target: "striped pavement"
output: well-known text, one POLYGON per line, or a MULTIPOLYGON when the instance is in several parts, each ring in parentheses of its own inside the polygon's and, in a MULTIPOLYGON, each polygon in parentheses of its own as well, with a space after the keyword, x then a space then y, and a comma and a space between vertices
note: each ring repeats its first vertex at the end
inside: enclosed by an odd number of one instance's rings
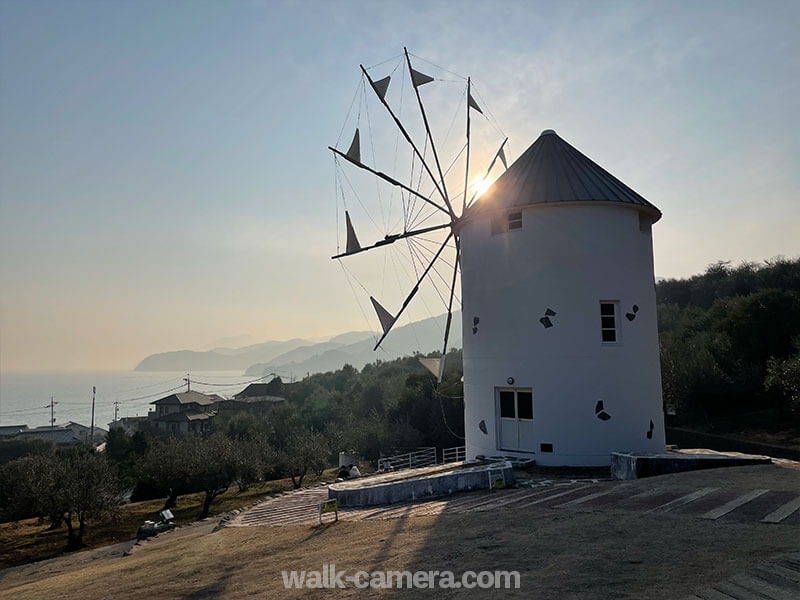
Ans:
POLYGON ((758 564, 753 567, 726 580, 712 584, 697 591, 682 600, 797 600, 800 596, 800 551, 779 556, 758 564))
MULTIPOLYGON (((679 489, 653 482, 653 487, 637 493, 629 483, 598 480, 576 480, 502 490, 462 493, 446 498, 381 506, 339 509, 339 519, 346 520, 386 519, 522 509, 522 508, 585 511, 620 510, 633 513, 654 515, 669 514, 722 522, 748 522, 763 523, 765 527, 786 525, 800 528, 800 494, 792 491, 761 489, 745 489, 735 490, 707 487, 692 489, 679 489)), ((327 487, 322 485, 287 493, 261 502, 231 518, 228 526, 276 526, 300 524, 311 525, 319 523, 318 504, 328 498, 327 487)), ((333 514, 325 514, 323 520, 332 520, 333 514)))

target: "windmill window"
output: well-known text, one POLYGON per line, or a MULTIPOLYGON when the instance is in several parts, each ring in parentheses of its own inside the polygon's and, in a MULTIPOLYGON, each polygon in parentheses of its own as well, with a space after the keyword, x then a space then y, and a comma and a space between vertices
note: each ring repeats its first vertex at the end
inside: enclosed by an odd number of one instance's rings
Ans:
POLYGON ((603 343, 617 343, 618 339, 616 326, 618 310, 618 302, 601 302, 600 303, 601 331, 601 339, 603 343))
POLYGON ((508 213, 508 228, 509 230, 522 228, 522 213, 520 212, 508 213))
POLYGON ((500 391, 500 412, 502 418, 516 418, 515 401, 515 395, 513 391, 500 391))
POLYGON ((532 392, 528 391, 524 392, 521 391, 517 392, 518 419, 533 419, 533 407, 532 392))

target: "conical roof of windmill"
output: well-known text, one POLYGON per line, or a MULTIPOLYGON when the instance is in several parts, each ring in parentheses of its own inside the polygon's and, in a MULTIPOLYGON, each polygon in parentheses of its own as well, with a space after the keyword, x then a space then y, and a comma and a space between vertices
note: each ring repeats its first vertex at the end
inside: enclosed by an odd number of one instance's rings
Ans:
POLYGON ((545 130, 533 144, 506 170, 480 198, 474 206, 478 211, 519 207, 536 204, 585 202, 620 203, 633 205, 651 215, 654 222, 661 218, 661 211, 639 194, 561 138, 552 130, 545 130))

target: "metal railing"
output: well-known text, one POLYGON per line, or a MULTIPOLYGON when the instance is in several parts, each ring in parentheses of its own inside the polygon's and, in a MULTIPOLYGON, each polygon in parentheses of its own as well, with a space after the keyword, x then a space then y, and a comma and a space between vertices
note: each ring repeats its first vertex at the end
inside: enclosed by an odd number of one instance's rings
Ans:
POLYGON ((464 461, 466 458, 466 453, 465 446, 459 446, 457 447, 447 448, 442 450, 443 463, 447 463, 464 461))
POLYGON ((378 471, 391 470, 423 467, 437 464, 437 451, 435 447, 424 447, 408 453, 395 455, 387 457, 380 458, 378 462, 378 471))

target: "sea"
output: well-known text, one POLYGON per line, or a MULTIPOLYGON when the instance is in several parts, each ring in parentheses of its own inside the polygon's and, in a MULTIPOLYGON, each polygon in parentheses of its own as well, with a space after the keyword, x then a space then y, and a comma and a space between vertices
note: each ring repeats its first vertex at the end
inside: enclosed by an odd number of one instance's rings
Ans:
MULTIPOLYGON (((106 429, 115 416, 115 406, 119 416, 145 416, 152 402, 171 393, 186 391, 186 372, 90 371, 68 372, 0 372, 0 426, 24 424, 30 427, 50 425, 51 413, 51 396, 53 400, 53 411, 56 425, 72 421, 89 426, 91 421, 93 386, 96 390, 95 403, 95 425, 106 429)), ((190 372, 191 389, 230 397, 242 390, 254 378, 244 376, 241 371, 190 372)))

